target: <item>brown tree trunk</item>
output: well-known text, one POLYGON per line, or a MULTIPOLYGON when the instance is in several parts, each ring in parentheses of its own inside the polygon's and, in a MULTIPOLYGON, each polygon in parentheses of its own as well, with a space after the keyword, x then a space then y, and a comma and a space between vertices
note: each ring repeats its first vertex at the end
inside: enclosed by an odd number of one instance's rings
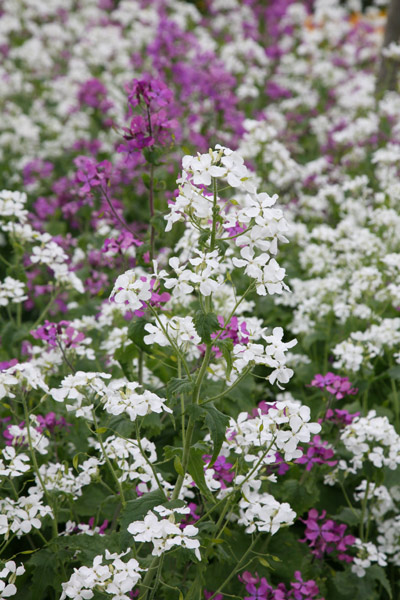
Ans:
MULTIPOLYGON (((377 91, 382 93, 386 90, 397 90, 397 78, 400 62, 381 56, 381 60, 377 80, 377 91)), ((392 42, 400 43, 400 0, 390 0, 387 17, 387 22, 385 32, 383 47, 387 47, 392 42)))

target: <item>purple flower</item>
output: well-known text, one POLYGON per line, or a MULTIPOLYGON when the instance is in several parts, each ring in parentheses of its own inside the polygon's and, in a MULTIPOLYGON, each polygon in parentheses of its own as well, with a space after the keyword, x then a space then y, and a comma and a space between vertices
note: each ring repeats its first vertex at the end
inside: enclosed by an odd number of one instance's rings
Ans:
POLYGON ((306 470, 310 471, 314 464, 326 464, 330 466, 333 466, 337 464, 337 460, 329 460, 335 455, 332 449, 327 447, 328 445, 327 441, 322 441, 319 435, 315 435, 309 445, 305 454, 294 461, 298 464, 306 464, 306 470))
POLYGON ((326 375, 316 374, 310 385, 310 386, 317 387, 321 389, 325 389, 339 400, 343 398, 347 395, 353 395, 358 392, 358 388, 352 388, 350 383, 347 377, 341 377, 329 371, 326 375))
POLYGON ((312 552, 317 558, 322 559, 325 554, 338 553, 336 557, 339 560, 343 560, 347 562, 351 562, 351 557, 346 554, 347 546, 352 546, 356 540, 353 535, 345 535, 346 525, 337 523, 331 519, 325 519, 326 511, 322 511, 320 515, 316 509, 311 509, 306 520, 300 519, 306 526, 305 535, 304 539, 298 541, 308 544, 312 548, 312 552))
MULTIPOLYGON (((234 472, 230 471, 233 469, 233 465, 227 461, 225 456, 222 455, 217 458, 212 467, 215 472, 213 476, 213 479, 220 481, 222 489, 226 489, 226 482, 231 483, 234 477, 234 472)), ((202 456, 203 461, 209 463, 212 457, 213 456, 207 454, 202 456)), ((207 463, 205 467, 207 469, 207 463)))

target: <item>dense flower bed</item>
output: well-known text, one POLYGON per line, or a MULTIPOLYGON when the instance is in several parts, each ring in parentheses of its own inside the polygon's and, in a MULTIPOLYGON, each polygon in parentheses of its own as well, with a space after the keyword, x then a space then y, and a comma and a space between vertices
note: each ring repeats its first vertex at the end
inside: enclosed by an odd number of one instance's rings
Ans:
MULTIPOLYGON (((399 598, 400 536, 400 183, 400 97, 397 91, 375 91, 385 23, 385 2, 377 1, 366 9, 356 0, 210 0, 195 3, 173 0, 4 0, 0 2, 1 101, 4 108, 0 128, 0 477, 0 598, 31 600, 99 599, 188 600, 237 598, 244 600, 382 600, 399 598)), ((399 60, 400 46, 393 44, 383 51, 387 60, 399 60)))

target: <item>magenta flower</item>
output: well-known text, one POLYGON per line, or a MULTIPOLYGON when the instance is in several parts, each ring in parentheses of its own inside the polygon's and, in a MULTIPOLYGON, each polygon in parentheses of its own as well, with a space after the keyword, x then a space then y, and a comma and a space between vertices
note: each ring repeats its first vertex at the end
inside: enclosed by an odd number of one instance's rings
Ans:
MULTIPOLYGON (((234 477, 234 472, 230 471, 233 469, 233 464, 227 462, 226 457, 221 454, 216 460, 212 467, 215 472, 213 476, 213 479, 220 481, 222 490, 227 488, 226 483, 231 483, 234 477)), ((212 457, 206 454, 202 456, 203 461, 209 463, 212 457)), ((205 467, 207 469, 207 463, 205 467)))
POLYGON ((326 511, 322 511, 320 515, 316 509, 311 509, 306 520, 300 519, 306 526, 305 535, 304 539, 298 540, 302 543, 307 543, 316 557, 322 559, 325 554, 338 553, 336 557, 339 560, 343 560, 347 562, 351 562, 351 558, 345 553, 348 546, 352 546, 356 540, 353 535, 345 535, 346 525, 337 523, 331 519, 325 520, 326 511))
POLYGON ((51 347, 56 347, 60 341, 68 348, 73 348, 78 346, 78 345, 85 337, 84 333, 79 332, 69 325, 69 321, 61 321, 57 323, 50 322, 46 319, 45 324, 30 332, 35 339, 40 339, 47 342, 51 347))
POLYGON ((361 414, 360 412, 354 413, 350 413, 344 409, 328 409, 325 416, 325 420, 329 420, 333 422, 339 426, 343 426, 351 424, 354 419, 361 414))
POLYGON ((310 385, 312 387, 317 387, 321 389, 325 389, 331 394, 339 400, 343 398, 347 395, 353 395, 358 392, 358 388, 352 388, 350 383, 347 377, 341 377, 329 371, 326 375, 316 374, 310 385))
POLYGON ((330 466, 333 466, 337 464, 337 460, 329 460, 335 455, 332 449, 327 447, 328 445, 327 441, 322 441, 319 435, 315 435, 309 445, 305 454, 294 461, 298 464, 306 464, 306 470, 310 471, 314 464, 326 464, 330 466))

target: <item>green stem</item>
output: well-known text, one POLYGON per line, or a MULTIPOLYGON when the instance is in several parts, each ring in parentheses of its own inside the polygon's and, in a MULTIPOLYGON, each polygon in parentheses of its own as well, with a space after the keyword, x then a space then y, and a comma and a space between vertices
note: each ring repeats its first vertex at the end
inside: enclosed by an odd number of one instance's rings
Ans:
POLYGON ((136 433, 137 441, 140 452, 142 455, 144 459, 151 469, 155 478, 158 487, 161 492, 165 495, 165 493, 163 489, 157 473, 153 465, 148 458, 141 444, 139 427, 137 421, 135 423, 136 429, 136 433))
POLYGON ((147 306, 153 314, 157 322, 164 334, 182 362, 182 364, 190 380, 191 378, 191 374, 187 364, 185 358, 179 348, 172 339, 169 335, 168 332, 162 323, 153 307, 149 304, 146 304, 147 306))
POLYGON ((212 178, 213 196, 213 202, 212 217, 213 217, 211 234, 210 245, 210 249, 211 253, 214 250, 216 237, 216 230, 218 211, 218 203, 217 205, 218 197, 218 183, 217 178, 212 178))
POLYGON ((242 565, 245 561, 247 557, 251 552, 259 539, 261 534, 258 534, 254 539, 250 546, 242 556, 238 562, 236 566, 224 581, 209 599, 209 600, 213 600, 225 587, 231 580, 234 576, 240 569, 242 565))
POLYGON ((206 403, 212 402, 219 399, 223 397, 227 394, 239 384, 247 375, 251 370, 251 368, 247 367, 243 372, 235 381, 232 385, 228 387, 222 392, 202 402, 200 402, 201 405, 208 404, 206 403))
POLYGON ((101 434, 97 433, 98 428, 98 424, 96 416, 94 409, 92 409, 92 416, 96 435, 100 445, 103 455, 106 461, 112 475, 116 483, 119 490, 121 503, 125 508, 126 502, 123 490, 122 485, 117 475, 107 454, 105 450, 101 435, 101 434))
POLYGON ((30 428, 30 424, 29 413, 25 396, 23 396, 22 399, 24 411, 24 414, 27 430, 28 443, 34 469, 39 481, 43 491, 44 495, 49 506, 51 507, 53 515, 52 525, 53 533, 53 538, 58 537, 58 529, 56 517, 56 512, 45 485, 44 481, 40 472, 35 453, 32 441, 31 433, 30 428))
MULTIPOLYGON (((185 406, 184 395, 182 394, 180 395, 181 413, 181 427, 182 443, 182 447, 186 446, 185 445, 185 439, 186 435, 185 430, 185 406)), ((181 379, 182 375, 182 371, 181 362, 180 358, 178 356, 178 378, 181 379)))
POLYGON ((43 318, 44 318, 51 307, 58 293, 58 289, 55 289, 51 295, 51 296, 47 304, 44 308, 35 322, 32 327, 33 330, 42 322, 43 318))
POLYGON ((363 499, 361 517, 359 529, 359 534, 362 541, 367 541, 364 537, 364 520, 367 506, 369 489, 370 484, 370 480, 368 478, 365 491, 365 495, 363 499))
POLYGON ((215 339, 213 339, 213 344, 215 344, 219 339, 222 334, 223 333, 230 322, 232 317, 233 317, 238 307, 247 295, 249 292, 253 290, 255 286, 255 282, 252 282, 241 297, 236 303, 234 307, 229 316, 225 322, 226 324, 224 328, 222 328, 218 335, 217 335, 215 339))
POLYGON ((148 600, 154 600, 155 594, 160 582, 160 580, 162 568, 163 563, 164 555, 161 555, 160 560, 158 564, 158 566, 155 583, 151 592, 150 599, 148 600))

